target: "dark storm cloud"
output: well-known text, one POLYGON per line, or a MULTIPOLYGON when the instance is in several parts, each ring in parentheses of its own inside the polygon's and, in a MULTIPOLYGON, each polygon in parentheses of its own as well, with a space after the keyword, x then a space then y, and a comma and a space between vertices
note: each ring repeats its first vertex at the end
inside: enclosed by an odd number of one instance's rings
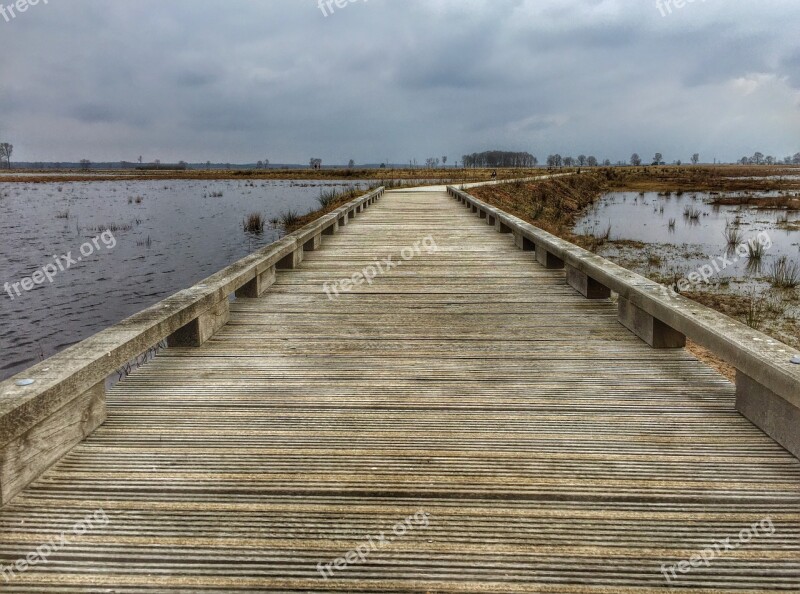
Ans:
POLYGON ((795 38, 800 6, 793 0, 769 0, 760 3, 694 2, 663 17, 652 0, 358 0, 324 17, 315 0, 120 0, 51 0, 0 26, 5 54, 0 66, 0 134, 15 144, 18 159, 134 160, 140 153, 148 159, 249 162, 268 157, 273 161, 304 162, 317 155, 329 163, 421 160, 447 154, 452 162, 463 153, 492 148, 532 151, 542 159, 549 152, 597 154, 617 161, 633 152, 662 152, 667 159, 684 159, 697 150, 706 158, 734 159, 757 150, 782 155, 800 151, 800 49, 795 38))

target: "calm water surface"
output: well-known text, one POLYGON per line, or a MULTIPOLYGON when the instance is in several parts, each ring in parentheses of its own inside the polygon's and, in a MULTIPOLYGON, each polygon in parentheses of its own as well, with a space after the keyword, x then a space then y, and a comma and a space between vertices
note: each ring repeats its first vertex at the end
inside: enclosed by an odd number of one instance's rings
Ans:
POLYGON ((117 245, 110 249, 101 241, 94 253, 30 291, 12 299, 3 287, 0 297, 0 380, 5 378, 195 283, 279 238, 280 231, 267 227, 261 237, 245 234, 241 223, 250 212, 261 212, 267 220, 290 208, 303 213, 316 208, 321 187, 354 184, 308 181, 157 181, 62 183, 0 183, 0 284, 18 282, 53 261, 53 256, 80 255, 80 246, 111 227, 117 245))

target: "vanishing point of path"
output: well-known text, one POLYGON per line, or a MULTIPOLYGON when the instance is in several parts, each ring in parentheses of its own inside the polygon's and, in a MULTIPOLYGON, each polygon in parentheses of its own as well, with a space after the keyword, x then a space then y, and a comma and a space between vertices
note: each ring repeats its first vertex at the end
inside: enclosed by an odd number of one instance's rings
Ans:
POLYGON ((566 285, 563 271, 549 271, 446 194, 435 190, 391 192, 307 256, 298 270, 279 272, 277 282, 262 299, 235 301, 230 323, 200 349, 168 349, 109 393, 107 422, 0 512, 0 554, 7 559, 21 558, 95 510, 103 509, 109 522, 76 538, 48 560, 0 585, 7 592, 389 592, 663 592, 668 586, 661 565, 675 563, 768 517, 776 530, 683 575, 674 583, 685 592, 761 592, 774 589, 800 590, 800 463, 734 410, 734 386, 683 350, 653 350, 620 325, 612 302, 586 300, 566 285), (402 265, 331 300, 322 285, 346 278, 389 256, 402 265), (324 579, 319 569, 371 540, 370 552, 324 579), (401 253, 428 238, 424 248, 405 261, 401 253))

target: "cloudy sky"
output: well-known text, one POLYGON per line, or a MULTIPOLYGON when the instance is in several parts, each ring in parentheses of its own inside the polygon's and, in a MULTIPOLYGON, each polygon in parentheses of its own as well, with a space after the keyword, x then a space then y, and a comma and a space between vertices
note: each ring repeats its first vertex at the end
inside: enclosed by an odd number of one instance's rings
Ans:
POLYGON ((652 0, 356 0, 325 16, 315 0, 76 0, 44 0, 6 22, 0 15, 0 140, 15 144, 15 160, 144 160, 246 162, 267 158, 274 162, 304 162, 320 156, 326 164, 391 161, 397 163, 447 154, 452 162, 465 153, 489 149, 528 150, 543 160, 549 152, 594 154, 601 159, 627 159, 634 150, 648 156, 659 150, 669 162, 700 152, 704 160, 733 160, 757 150, 780 157, 800 151, 800 3, 795 0, 696 0, 669 14, 652 0))

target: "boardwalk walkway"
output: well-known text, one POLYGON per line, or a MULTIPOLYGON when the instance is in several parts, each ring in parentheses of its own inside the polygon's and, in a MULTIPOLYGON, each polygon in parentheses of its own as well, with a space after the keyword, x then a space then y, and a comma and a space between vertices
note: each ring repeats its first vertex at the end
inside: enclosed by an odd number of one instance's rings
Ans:
POLYGON ((687 591, 740 592, 800 588, 800 462, 734 411, 734 387, 683 350, 653 350, 620 325, 611 302, 586 300, 565 284, 563 271, 547 270, 442 191, 391 192, 307 256, 300 269, 279 273, 275 286, 262 298, 234 302, 230 323, 199 349, 170 349, 110 392, 108 422, 0 512, 0 561, 6 566, 66 530, 70 542, 47 560, 0 583, 2 592, 230 592, 234 591, 453 592, 662 592, 668 584, 661 567, 689 559, 700 550, 769 517, 774 530, 673 580, 687 591), (330 300, 322 284, 343 279, 390 255, 403 265, 330 300), (373 544, 362 561, 324 568, 370 538, 373 544), (74 535, 72 525, 94 511, 95 523, 85 535, 74 535))

